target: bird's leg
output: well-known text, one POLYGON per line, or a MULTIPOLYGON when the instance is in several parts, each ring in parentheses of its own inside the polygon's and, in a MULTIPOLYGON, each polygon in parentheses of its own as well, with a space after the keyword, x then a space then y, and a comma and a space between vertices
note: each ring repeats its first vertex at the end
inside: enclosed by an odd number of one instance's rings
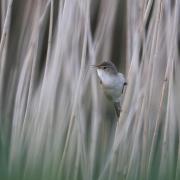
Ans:
POLYGON ((114 102, 114 106, 116 113, 117 117, 119 118, 121 110, 121 107, 120 102, 114 102))

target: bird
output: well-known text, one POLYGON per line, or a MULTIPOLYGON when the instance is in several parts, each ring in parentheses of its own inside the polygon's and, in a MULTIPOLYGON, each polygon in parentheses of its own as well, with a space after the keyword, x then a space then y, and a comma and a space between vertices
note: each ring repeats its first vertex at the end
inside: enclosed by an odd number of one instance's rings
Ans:
POLYGON ((118 71, 115 65, 110 61, 103 61, 103 62, 97 65, 95 65, 98 77, 100 81, 100 84, 106 96, 114 105, 115 111, 118 118, 120 116, 122 99, 122 94, 124 93, 125 87, 127 84, 127 82, 124 75, 118 71))

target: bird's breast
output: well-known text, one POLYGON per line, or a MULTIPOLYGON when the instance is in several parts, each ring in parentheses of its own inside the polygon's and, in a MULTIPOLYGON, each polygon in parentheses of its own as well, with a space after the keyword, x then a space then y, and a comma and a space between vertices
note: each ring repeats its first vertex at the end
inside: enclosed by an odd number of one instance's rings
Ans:
POLYGON ((104 70, 98 69, 97 71, 99 78, 102 82, 104 85, 108 86, 112 85, 113 82, 112 79, 111 75, 110 75, 106 72, 104 70))
POLYGON ((112 99, 114 101, 118 101, 118 100, 120 97, 122 93, 123 83, 124 85, 124 79, 122 75, 122 78, 120 73, 116 75, 113 75, 106 72, 100 69, 98 69, 97 72, 100 79, 101 80, 103 89, 108 98, 112 99))

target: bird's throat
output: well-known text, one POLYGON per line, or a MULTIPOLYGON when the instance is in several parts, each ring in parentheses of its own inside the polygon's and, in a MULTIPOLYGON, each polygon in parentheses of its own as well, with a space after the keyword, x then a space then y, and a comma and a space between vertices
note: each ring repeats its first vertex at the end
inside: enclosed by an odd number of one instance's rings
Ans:
POLYGON ((97 72, 99 78, 101 82, 104 86, 108 86, 111 87, 113 85, 114 81, 114 75, 112 75, 109 73, 101 69, 98 69, 97 72))

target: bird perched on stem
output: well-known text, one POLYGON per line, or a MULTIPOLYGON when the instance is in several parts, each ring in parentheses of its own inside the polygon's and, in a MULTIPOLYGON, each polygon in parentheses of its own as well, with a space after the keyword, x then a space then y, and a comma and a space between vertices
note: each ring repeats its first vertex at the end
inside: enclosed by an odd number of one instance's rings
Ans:
POLYGON ((114 104, 115 110, 118 117, 120 116, 121 108, 121 98, 124 91, 124 89, 127 84, 126 80, 123 74, 118 72, 116 67, 112 62, 108 61, 109 62, 105 61, 98 65, 93 66, 97 68, 97 74, 100 80, 100 83, 105 94, 107 98, 111 100, 114 104))

